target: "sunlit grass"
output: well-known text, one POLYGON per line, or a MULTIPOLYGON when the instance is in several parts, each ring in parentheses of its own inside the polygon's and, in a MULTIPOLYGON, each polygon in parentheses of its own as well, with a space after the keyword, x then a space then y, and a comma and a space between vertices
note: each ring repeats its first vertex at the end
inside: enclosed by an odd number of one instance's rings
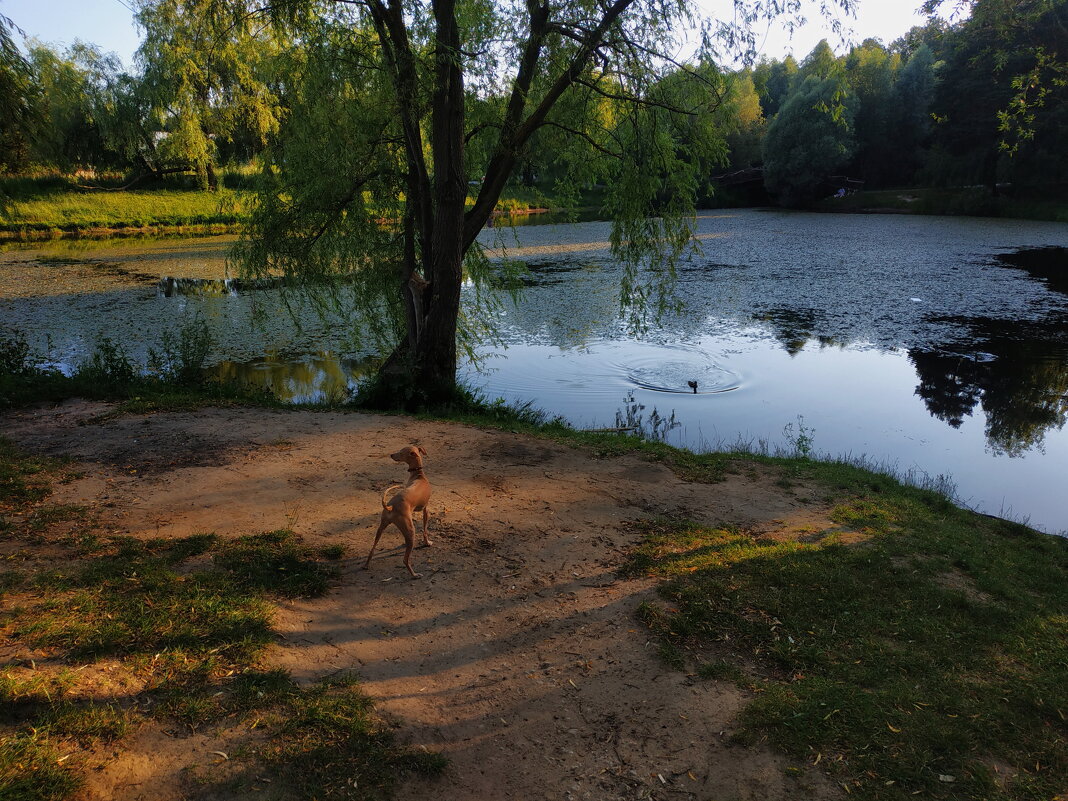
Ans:
MULTIPOLYGON (((255 169, 248 167, 231 167, 223 175, 223 184, 218 191, 190 188, 180 176, 161 186, 120 190, 114 178, 108 181, 109 189, 87 189, 70 177, 54 175, 8 178, 0 181, 0 192, 7 197, 0 213, 0 230, 14 233, 73 232, 95 229, 190 228, 197 229, 208 226, 240 226, 247 221, 256 181, 255 169)), ((552 200, 539 190, 525 187, 508 187, 498 201, 497 210, 508 213, 520 213, 553 205, 552 200)), ((467 201, 473 205, 473 196, 467 201)))
POLYGON ((51 194, 45 197, 11 201, 0 227, 5 230, 44 230, 55 229, 69 231, 94 228, 135 228, 165 226, 230 225, 240 223, 245 217, 245 202, 242 193, 223 189, 217 192, 166 189, 117 192, 71 192, 51 194))

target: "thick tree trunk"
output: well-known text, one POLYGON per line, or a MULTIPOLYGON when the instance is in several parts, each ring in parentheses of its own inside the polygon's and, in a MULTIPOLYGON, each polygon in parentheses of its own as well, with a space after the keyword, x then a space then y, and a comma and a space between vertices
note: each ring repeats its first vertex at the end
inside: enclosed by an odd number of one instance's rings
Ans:
MULTIPOLYGON (((392 401, 392 405, 436 405, 456 397, 457 335, 464 255, 488 219, 525 143, 546 119, 553 106, 580 75, 610 29, 634 0, 611 0, 566 69, 555 78, 531 114, 524 116, 527 98, 545 41, 551 10, 545 0, 527 0, 531 29, 507 108, 497 148, 489 162, 482 188, 472 210, 465 210, 467 190, 465 163, 464 90, 460 34, 456 18, 456 0, 431 0, 437 29, 434 45, 434 93, 431 106, 432 171, 426 170, 415 102, 415 66, 404 25, 404 14, 400 0, 366 0, 377 32, 393 69, 409 166, 409 204, 413 205, 415 226, 408 252, 418 251, 425 283, 412 297, 415 312, 408 315, 409 333, 380 370, 380 383, 385 393, 393 386, 403 397, 392 401)), ((406 293, 414 289, 410 280, 401 289, 406 293)))
POLYGON ((432 103, 433 215, 429 262, 424 264, 424 273, 429 285, 426 311, 413 356, 417 391, 430 403, 446 401, 454 395, 457 360, 456 340, 462 278, 464 215, 467 189, 464 158, 464 96, 459 31, 455 14, 455 0, 434 0, 434 11, 437 27, 436 58, 436 88, 432 103))

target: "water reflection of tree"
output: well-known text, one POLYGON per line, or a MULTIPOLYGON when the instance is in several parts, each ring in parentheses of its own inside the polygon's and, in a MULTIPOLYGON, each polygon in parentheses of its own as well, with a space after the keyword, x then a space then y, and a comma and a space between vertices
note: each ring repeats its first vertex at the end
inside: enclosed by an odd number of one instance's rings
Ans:
POLYGON ((297 359, 290 359, 274 353, 249 363, 224 362, 213 368, 214 376, 220 380, 239 383, 266 392, 281 402, 303 402, 344 401, 357 381, 373 373, 376 363, 374 359, 360 360, 340 357, 327 351, 297 359))
POLYGON ((1008 266, 1025 270, 1034 277, 1046 282, 1049 289, 1068 295, 1068 248, 1051 246, 1052 247, 1028 248, 996 256, 999 261, 1008 266))
POLYGON ((794 356, 801 351, 810 339, 816 339, 822 347, 839 344, 833 337, 812 333, 818 330, 827 328, 826 316, 821 310, 805 308, 773 307, 753 314, 753 319, 770 325, 774 335, 790 356, 794 356))
POLYGON ((1068 418, 1068 342, 1063 328, 1050 323, 1031 323, 986 319, 955 321, 966 324, 972 333, 967 345, 957 344, 934 348, 914 348, 908 353, 920 380, 916 391, 932 415, 956 428, 979 406, 986 419, 985 431, 988 443, 994 451, 1012 456, 1040 447, 1048 430, 1063 427, 1068 418))

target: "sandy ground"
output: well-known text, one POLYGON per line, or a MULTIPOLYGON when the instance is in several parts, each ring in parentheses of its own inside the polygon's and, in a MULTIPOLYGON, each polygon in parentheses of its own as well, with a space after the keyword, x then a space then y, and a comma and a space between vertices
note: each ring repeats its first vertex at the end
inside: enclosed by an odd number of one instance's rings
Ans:
MULTIPOLYGON (((203 531, 232 536, 291 527, 311 545, 347 545, 340 584, 323 598, 281 603, 276 616, 277 641, 266 661, 289 669, 298 681, 312 681, 340 670, 357 669, 380 712, 397 723, 405 741, 445 753, 452 762, 443 779, 405 782, 398 798, 485 799, 784 799, 836 797, 832 784, 819 770, 793 765, 766 747, 742 747, 729 740, 748 695, 729 683, 700 681, 665 666, 634 611, 643 600, 657 601, 653 581, 619 579, 614 572, 636 539, 626 522, 671 512, 709 523, 733 523, 764 537, 829 524, 804 490, 779 488, 769 477, 748 473, 714 485, 684 482, 665 467, 630 457, 599 461, 587 452, 515 434, 391 416, 233 409, 104 418, 107 406, 77 402, 0 417, 0 433, 35 451, 73 457, 84 476, 58 488, 50 502, 98 505, 104 529, 141 536, 182 536, 203 531), (383 487, 406 480, 405 467, 383 456, 410 442, 427 449, 426 471, 434 489, 430 528, 434 547, 413 554, 422 579, 412 580, 402 566, 399 532, 388 530, 370 571, 361 569, 377 520, 383 487)), ((209 769, 230 732, 184 733, 143 728, 102 759, 84 798, 174 800, 185 795, 191 771, 209 769)))

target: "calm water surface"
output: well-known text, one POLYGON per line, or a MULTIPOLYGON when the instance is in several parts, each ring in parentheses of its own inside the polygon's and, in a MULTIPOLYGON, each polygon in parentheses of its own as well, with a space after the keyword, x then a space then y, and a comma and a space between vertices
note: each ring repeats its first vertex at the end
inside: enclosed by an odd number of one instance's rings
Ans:
MULTIPOLYGON (((1011 515, 1050 531, 1068 530, 1068 433, 1063 429, 1068 412, 1068 225, 968 218, 802 214, 745 210, 701 215, 697 224, 699 252, 681 266, 678 284, 686 309, 639 337, 630 335, 618 312, 619 271, 607 251, 609 225, 595 222, 485 231, 485 245, 506 243, 510 254, 531 267, 519 305, 504 304, 494 326, 502 345, 482 348, 481 370, 465 365, 464 376, 491 397, 527 402, 588 428, 673 418, 659 428, 671 443, 700 449, 744 442, 783 446, 804 427, 820 454, 862 457, 918 476, 951 476, 961 501, 988 513, 1011 515)), ((375 348, 352 327, 290 295, 301 325, 280 313, 277 291, 266 289, 188 295, 182 286, 157 287, 163 275, 222 275, 227 238, 154 242, 59 244, 0 252, 0 310, 5 326, 19 328, 63 366, 78 362, 104 332, 143 360, 161 334, 200 314, 218 341, 216 371, 270 387, 282 397, 301 400, 341 391, 365 371, 375 348), (40 271, 87 264, 134 273, 140 284, 96 287, 88 278, 83 291, 12 291, 3 270, 25 269, 28 260, 40 271)))

